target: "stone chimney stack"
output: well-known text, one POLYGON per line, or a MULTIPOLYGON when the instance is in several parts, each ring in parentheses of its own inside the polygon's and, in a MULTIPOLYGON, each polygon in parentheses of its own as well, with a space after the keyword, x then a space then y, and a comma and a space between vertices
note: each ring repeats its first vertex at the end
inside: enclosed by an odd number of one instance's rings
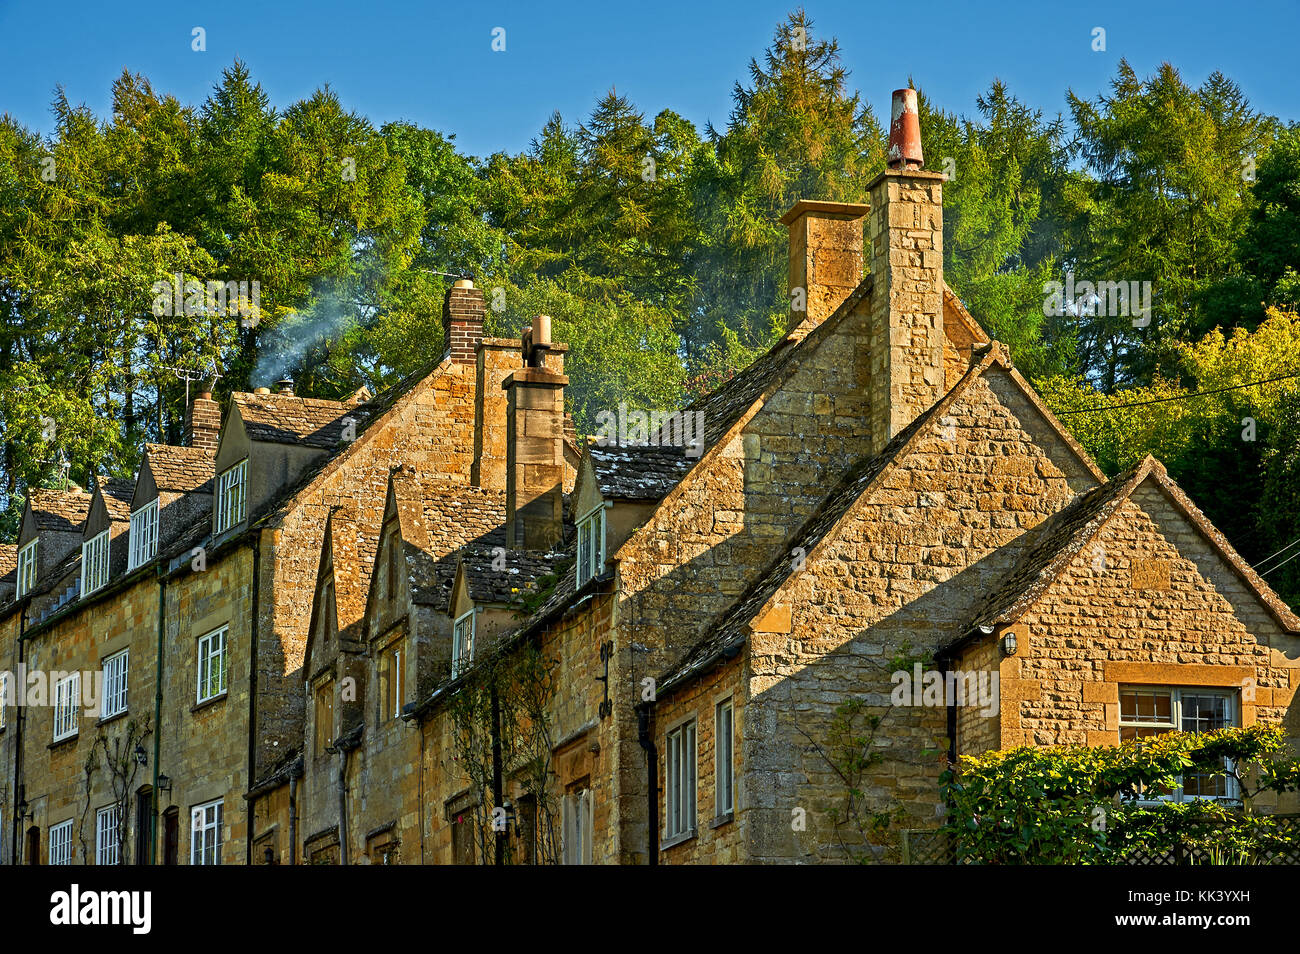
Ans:
POLYGON ((869 211, 869 205, 801 199, 779 220, 789 228, 789 285, 791 296, 790 330, 807 316, 818 324, 831 315, 863 280, 863 220, 869 211))
POLYGON ((182 442, 184 446, 201 448, 211 456, 215 456, 218 448, 221 423, 220 405, 213 399, 210 392, 202 392, 197 395, 186 412, 183 425, 182 442))
POLYGON ((475 365, 478 345, 483 340, 483 325, 486 309, 485 298, 482 290, 475 288, 471 279, 459 279, 447 292, 444 300, 443 321, 444 338, 453 363, 475 365))
POLYGON ((870 306, 870 348, 872 447, 877 451, 944 395, 943 259, 942 173, 923 171, 915 89, 894 91, 887 170, 869 183, 870 211, 868 218, 869 265, 873 283, 870 306))
POLYGON ((516 370, 501 384, 507 395, 506 438, 506 545, 513 549, 549 549, 562 539, 564 459, 564 389, 569 379, 554 367, 556 355, 562 363, 562 348, 550 343, 549 317, 538 316, 523 338, 524 367, 516 370))

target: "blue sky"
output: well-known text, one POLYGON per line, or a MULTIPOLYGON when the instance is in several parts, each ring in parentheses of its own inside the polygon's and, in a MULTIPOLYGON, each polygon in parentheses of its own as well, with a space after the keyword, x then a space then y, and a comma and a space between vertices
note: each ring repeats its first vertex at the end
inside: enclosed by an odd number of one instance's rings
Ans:
MULTIPOLYGON (((244 59, 279 107, 292 103, 328 81, 347 105, 377 123, 403 118, 455 135, 462 151, 478 155, 523 149, 554 110, 579 121, 610 86, 628 95, 649 116, 670 106, 700 126, 727 122, 732 87, 770 41, 774 27, 795 4, 762 0, 721 4, 664 0, 632 5, 590 2, 474 3, 243 0, 38 3, 0 0, 0 34, 6 41, 0 64, 0 108, 31 128, 49 131, 51 91, 61 83, 71 98, 107 115, 110 85, 124 67, 147 76, 158 89, 199 104, 235 56, 244 59), (207 52, 191 51, 191 29, 205 28, 207 52), (506 51, 491 51, 493 28, 505 28, 506 51)), ((890 92, 911 77, 940 107, 971 113, 976 96, 998 76, 1023 100, 1051 114, 1065 110, 1065 90, 1093 96, 1104 90, 1121 56, 1145 76, 1167 58, 1195 85, 1217 68, 1239 83, 1256 108, 1289 120, 1300 119, 1300 78, 1294 45, 1300 30, 1300 0, 1087 3, 1017 0, 989 3, 956 2, 878 3, 861 0, 812 0, 805 4, 818 33, 836 35, 851 80, 880 116, 887 116, 890 92), (1092 51, 1092 29, 1106 29, 1106 52, 1092 51)))

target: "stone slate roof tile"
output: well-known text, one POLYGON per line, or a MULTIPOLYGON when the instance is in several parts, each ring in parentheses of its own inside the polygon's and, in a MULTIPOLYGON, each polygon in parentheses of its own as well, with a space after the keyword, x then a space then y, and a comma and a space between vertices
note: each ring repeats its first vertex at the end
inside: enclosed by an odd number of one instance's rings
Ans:
POLYGON ((232 397, 251 440, 270 443, 291 444, 333 450, 343 442, 343 435, 350 419, 354 426, 359 426, 367 412, 364 405, 274 393, 268 394, 253 394, 237 392, 232 397))
POLYGON ((107 478, 100 482, 100 487, 111 522, 129 522, 130 516, 130 505, 134 493, 135 481, 127 478, 107 478))
POLYGON ((461 561, 470 596, 476 604, 517 604, 531 593, 535 592, 543 579, 553 573, 563 554, 554 552, 509 550, 502 554, 497 549, 478 544, 466 546, 461 553, 461 561), (499 569, 500 559, 504 555, 504 566, 499 569))
POLYGON ((29 490, 28 498, 38 530, 44 532, 82 532, 93 496, 78 489, 58 490, 36 488, 29 490))
POLYGON ((145 444, 145 450, 150 470, 157 488, 160 492, 177 493, 213 493, 212 483, 214 476, 214 458, 201 448, 187 447, 158 444, 145 444))
POLYGON ((660 500, 679 482, 697 459, 689 456, 683 446, 626 445, 593 443, 588 450, 601 495, 606 499, 643 500, 660 500))

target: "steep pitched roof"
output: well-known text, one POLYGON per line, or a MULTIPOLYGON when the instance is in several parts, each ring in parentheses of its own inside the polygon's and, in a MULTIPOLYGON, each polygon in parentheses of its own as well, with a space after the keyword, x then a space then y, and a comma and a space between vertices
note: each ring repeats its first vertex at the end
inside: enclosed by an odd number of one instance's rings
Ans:
POLYGON ((176 446, 150 443, 145 445, 146 458, 155 485, 160 492, 179 493, 211 493, 214 474, 214 458, 201 448, 176 446))
POLYGON ((517 604, 529 594, 536 592, 541 582, 554 571, 561 554, 549 552, 512 550, 504 552, 481 545, 468 545, 460 552, 459 571, 464 577, 470 597, 477 604, 517 604))
POLYGON ((250 440, 271 443, 299 445, 329 450, 337 448, 342 441, 347 424, 345 419, 350 417, 355 425, 360 425, 360 416, 367 413, 363 405, 274 393, 262 394, 238 392, 232 395, 232 401, 239 411, 250 440))
POLYGON ((391 482, 400 524, 412 601, 418 604, 442 608, 446 606, 458 561, 458 551, 465 546, 505 547, 505 493, 459 484, 405 467, 394 471, 391 482))
POLYGON ((36 488, 29 490, 28 497, 38 531, 51 532, 81 532, 94 495, 78 490, 55 490, 36 488))
POLYGON ((628 445, 592 443, 588 449, 597 483, 602 497, 606 499, 643 500, 659 500, 677 484, 694 463, 695 459, 687 455, 684 447, 676 446, 628 445))
POLYGON ((119 478, 108 478, 99 482, 98 486, 101 491, 110 520, 114 522, 128 522, 130 518, 130 506, 134 491, 135 482, 131 479, 119 478))
POLYGON ((1252 590, 1279 623, 1291 632, 1300 632, 1300 621, 1284 602, 1244 560, 1174 482, 1160 462, 1150 455, 1132 469, 1103 485, 1076 497, 1063 509, 1031 531, 1019 559, 975 610, 969 624, 962 629, 963 638, 977 630, 988 632, 996 625, 1015 622, 1035 604, 1096 536, 1103 526, 1144 481, 1152 477, 1175 505, 1252 590))
POLYGON ((781 548, 775 561, 730 610, 659 682, 661 690, 669 689, 709 666, 714 660, 729 656, 748 639, 750 623, 776 594, 793 573, 796 553, 802 553, 805 560, 813 558, 815 549, 844 518, 852 507, 887 470, 909 454, 913 444, 931 422, 941 419, 975 381, 995 365, 1008 372, 1009 377, 1030 400, 1068 447, 1100 482, 1105 476, 1035 395, 1027 383, 1015 370, 1003 345, 994 341, 978 362, 973 363, 948 393, 904 428, 876 455, 859 461, 794 536, 789 546, 781 548))

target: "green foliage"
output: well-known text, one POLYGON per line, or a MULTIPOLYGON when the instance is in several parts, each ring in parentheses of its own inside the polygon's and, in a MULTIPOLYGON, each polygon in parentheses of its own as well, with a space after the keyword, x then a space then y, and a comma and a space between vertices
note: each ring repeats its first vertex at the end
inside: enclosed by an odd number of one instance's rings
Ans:
POLYGON ((945 829, 957 848, 959 860, 989 863, 1075 864, 1084 863, 1122 863, 1138 852, 1153 854, 1174 850, 1205 849, 1213 845, 1259 857, 1288 844, 1286 835, 1274 818, 1250 814, 1251 799, 1263 791, 1294 791, 1300 783, 1300 765, 1288 753, 1282 727, 1258 725, 1203 734, 1169 733, 1106 747, 1065 746, 1015 749, 962 758, 958 769, 944 772, 943 781, 948 817, 945 829), (1199 800, 1180 802, 1137 801, 1144 794, 1174 790, 1180 776, 1192 772, 1235 778, 1243 797, 1244 812, 1219 802, 1199 800))
MULTIPOLYGON (((1300 315, 1272 309, 1253 332, 1239 326, 1228 335, 1217 329, 1195 342, 1172 344, 1168 364, 1174 379, 1156 377, 1147 385, 1101 392, 1082 380, 1057 377, 1040 382, 1042 397, 1104 469, 1112 474, 1135 465, 1147 453, 1153 454, 1252 564, 1256 563, 1300 537, 1300 515, 1294 502, 1300 498, 1300 431, 1297 416, 1300 388, 1300 376, 1300 315)), ((1300 600, 1300 575, 1292 564, 1267 579, 1285 598, 1300 600)))

